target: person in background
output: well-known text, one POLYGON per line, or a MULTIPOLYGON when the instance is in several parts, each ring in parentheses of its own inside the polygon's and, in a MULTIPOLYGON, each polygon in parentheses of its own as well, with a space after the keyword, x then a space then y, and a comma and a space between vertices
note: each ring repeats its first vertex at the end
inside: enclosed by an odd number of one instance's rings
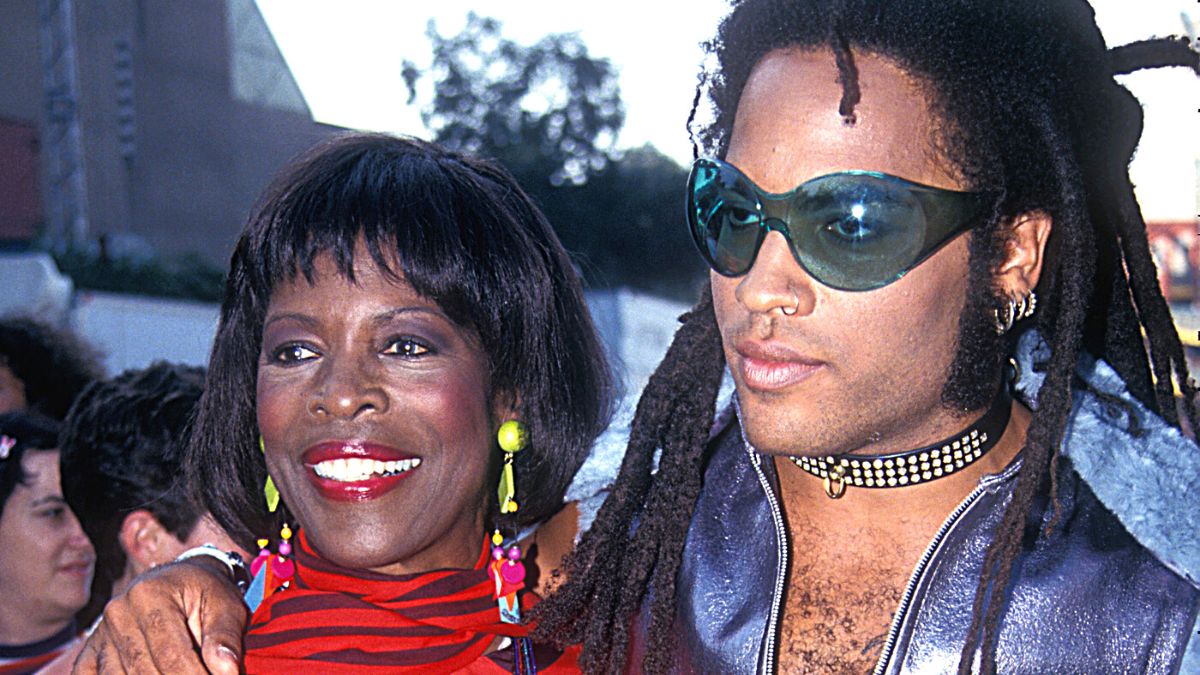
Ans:
POLYGON ((99 614, 110 597, 121 594, 135 576, 148 569, 170 561, 188 549, 208 543, 244 555, 201 506, 194 501, 179 476, 187 428, 204 387, 204 368, 157 362, 146 368, 128 370, 110 379, 94 382, 84 389, 65 419, 60 442, 63 495, 96 549, 97 561, 89 606, 79 619, 86 624, 99 614))
POLYGON ((73 617, 87 603, 95 558, 93 548, 61 494, 56 421, 34 413, 0 413, 0 674, 11 675, 34 672, 79 642, 80 634, 73 617))
POLYGON ((0 320, 0 413, 21 410, 28 408, 60 421, 65 417, 72 402, 87 384, 104 375, 97 351, 69 330, 56 328, 31 318, 9 316, 0 320))

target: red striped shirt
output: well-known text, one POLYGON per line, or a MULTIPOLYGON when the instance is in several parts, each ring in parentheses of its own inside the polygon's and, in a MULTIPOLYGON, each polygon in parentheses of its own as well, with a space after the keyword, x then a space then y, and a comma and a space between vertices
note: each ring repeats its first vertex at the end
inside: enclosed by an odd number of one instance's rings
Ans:
MULTIPOLYGON (((342 568, 318 557, 300 531, 295 549, 296 572, 290 588, 271 594, 255 611, 245 640, 247 673, 290 674, 300 671, 330 673, 420 672, 425 673, 513 673, 513 648, 488 652, 499 638, 524 638, 529 627, 501 623, 493 589, 485 567, 490 549, 486 541, 476 568, 467 570, 439 570, 410 575, 394 576, 342 568)), ((576 648, 563 654, 542 646, 533 647, 539 673, 578 672, 576 648)), ((533 594, 524 594, 527 606, 533 594)))

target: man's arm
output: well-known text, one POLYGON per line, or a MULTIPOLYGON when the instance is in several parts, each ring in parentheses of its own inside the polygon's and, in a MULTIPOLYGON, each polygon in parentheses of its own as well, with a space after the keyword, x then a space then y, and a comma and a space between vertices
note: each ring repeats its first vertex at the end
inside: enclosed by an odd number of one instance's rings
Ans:
POLYGON ((242 638, 249 613, 226 567, 218 560, 203 555, 154 568, 140 576, 121 597, 115 598, 106 606, 102 620, 88 640, 75 664, 74 673, 178 673, 183 675, 211 673, 237 675, 242 652, 242 638))

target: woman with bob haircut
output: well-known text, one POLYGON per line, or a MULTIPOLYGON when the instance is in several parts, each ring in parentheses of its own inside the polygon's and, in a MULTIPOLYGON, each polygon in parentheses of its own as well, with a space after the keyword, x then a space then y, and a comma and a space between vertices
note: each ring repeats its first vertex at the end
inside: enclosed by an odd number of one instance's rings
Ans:
MULTIPOLYGON (((184 467, 201 500, 235 541, 260 552, 250 596, 266 595, 251 617, 244 641, 247 672, 268 673, 318 668, 323 672, 510 672, 575 670, 575 654, 529 643, 513 599, 523 584, 517 537, 561 511, 565 490, 609 419, 613 386, 609 369, 570 261, 549 224, 506 170, 415 139, 352 133, 320 144, 282 172, 256 207, 233 255, 204 391, 184 467)), ((126 670, 149 668, 178 672, 185 664, 160 662, 147 652, 139 660, 90 645, 80 663, 118 663, 126 670)), ((99 635, 138 633, 135 616, 107 610, 99 635)), ((182 566, 203 582, 214 566, 198 555, 182 566)), ((549 542, 540 541, 541 570, 550 570, 549 542)), ((217 647, 205 640, 205 659, 217 647)))

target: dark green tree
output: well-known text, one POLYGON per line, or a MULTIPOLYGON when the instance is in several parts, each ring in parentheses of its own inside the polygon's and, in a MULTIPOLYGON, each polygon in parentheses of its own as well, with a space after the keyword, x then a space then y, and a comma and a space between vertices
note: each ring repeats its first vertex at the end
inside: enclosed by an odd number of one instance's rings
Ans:
MULTIPOLYGON (((553 186, 568 183, 579 185, 607 165, 614 142, 624 120, 616 72, 608 59, 591 58, 578 34, 552 34, 527 47, 502 37, 500 21, 470 13, 465 27, 457 36, 442 36, 431 21, 426 32, 433 46, 431 75, 436 83, 432 102, 422 117, 439 142, 456 149, 494 157, 520 173, 543 173, 553 186)), ((418 75, 410 63, 404 67, 411 94, 418 75)))
POLYGON ((704 271, 683 228, 684 169, 649 145, 620 154, 613 147, 625 117, 615 69, 607 59, 591 57, 577 34, 550 34, 531 45, 522 45, 503 37, 499 21, 470 13, 463 31, 453 36, 442 36, 431 21, 427 34, 433 46, 430 72, 422 74, 411 62, 404 63, 403 74, 411 99, 415 98, 419 79, 430 77, 434 96, 422 115, 435 140, 456 149, 497 159, 506 166, 540 204, 591 286, 626 285, 690 300, 704 271))

